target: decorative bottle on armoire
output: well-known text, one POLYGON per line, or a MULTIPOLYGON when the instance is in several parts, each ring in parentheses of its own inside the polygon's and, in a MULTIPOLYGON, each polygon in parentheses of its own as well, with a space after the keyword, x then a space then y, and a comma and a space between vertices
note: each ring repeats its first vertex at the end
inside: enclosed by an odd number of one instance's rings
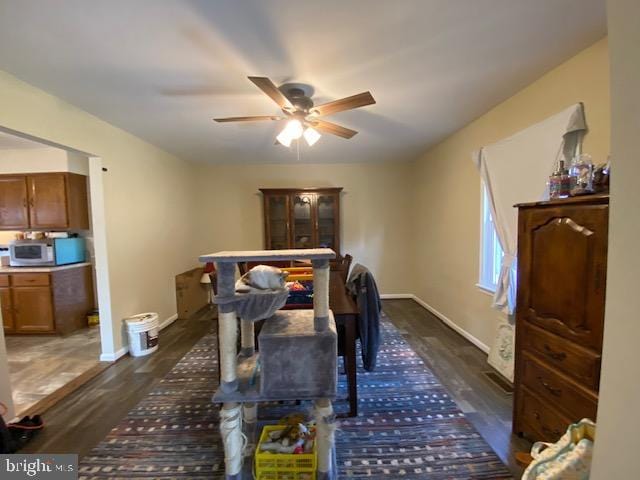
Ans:
POLYGON ((518 258, 518 285, 516 319, 515 391, 513 425, 514 433, 524 435, 535 441, 556 441, 566 430, 568 425, 584 418, 595 420, 597 408, 604 318, 608 228, 608 196, 592 195, 519 205, 518 258))

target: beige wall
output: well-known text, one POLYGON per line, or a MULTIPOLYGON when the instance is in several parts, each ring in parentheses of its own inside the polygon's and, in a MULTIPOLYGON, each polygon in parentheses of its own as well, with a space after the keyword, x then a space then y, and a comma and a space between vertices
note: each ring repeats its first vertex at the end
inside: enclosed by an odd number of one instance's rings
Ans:
POLYGON ((609 152, 609 85, 607 40, 603 39, 551 71, 532 84, 431 149, 415 163, 415 170, 412 174, 416 223, 413 232, 417 272, 414 294, 485 344, 490 346, 500 314, 491 308, 491 296, 480 291, 475 285, 478 280, 479 266, 480 204, 480 182, 478 173, 471 160, 472 152, 487 144, 500 140, 577 102, 584 102, 589 131, 584 141, 584 151, 592 154, 595 162, 604 162, 609 152))
POLYGON ((61 100, 0 71, 0 126, 27 134, 102 157, 104 165, 109 170, 103 174, 112 308, 116 350, 122 346, 121 319, 126 316, 145 311, 158 311, 162 321, 176 313, 174 275, 197 265, 197 249, 193 241, 198 215, 194 188, 194 167, 192 163, 181 160, 61 100))
POLYGON ((0 174, 43 172, 70 172, 85 175, 89 175, 88 161, 86 156, 73 152, 69 152, 56 148, 43 146, 43 148, 15 149, 0 149, 0 174))
POLYGON ((610 33, 612 121, 612 174, 608 264, 607 295, 597 437, 592 474, 592 480, 625 480, 639 477, 637 438, 640 426, 636 407, 640 404, 640 363, 637 357, 640 334, 640 299, 637 289, 640 259, 637 247, 640 236, 640 216, 637 211, 640 204, 640 191, 637 184, 640 177, 639 145, 640 121, 640 57, 637 52, 640 41, 640 3, 636 0, 609 0, 608 5, 608 24, 610 33))
POLYGON ((8 149, 0 150, 0 174, 41 172, 45 172, 68 171, 68 167, 67 152, 56 148, 43 146, 43 148, 17 149, 8 149))
POLYGON ((370 268, 375 275, 382 293, 403 293, 411 291, 411 282, 408 275, 411 259, 408 251, 411 221, 408 189, 410 170, 406 161, 395 164, 258 165, 240 166, 200 166, 200 204, 203 219, 199 234, 202 253, 227 249, 259 249, 264 247, 263 238, 262 198, 258 190, 261 187, 344 187, 341 200, 342 252, 353 254, 354 260, 370 268))

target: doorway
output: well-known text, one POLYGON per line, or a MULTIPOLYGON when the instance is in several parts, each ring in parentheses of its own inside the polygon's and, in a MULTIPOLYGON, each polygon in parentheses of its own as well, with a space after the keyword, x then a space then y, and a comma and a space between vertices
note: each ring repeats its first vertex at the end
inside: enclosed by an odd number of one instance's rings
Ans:
POLYGON ((109 289, 102 177, 102 160, 97 156, 0 127, 0 176, 16 177, 19 186, 23 176, 27 187, 26 195, 34 195, 23 202, 29 215, 29 228, 9 229, 3 225, 0 235, 0 248, 6 248, 7 244, 29 235, 29 241, 51 245, 83 245, 85 258, 70 258, 68 264, 44 267, 16 265, 0 267, 0 288, 4 328, 0 332, 0 400, 10 409, 7 418, 42 412, 106 368, 115 360, 109 289), (39 183, 50 182, 47 191, 55 190, 52 185, 60 184, 64 192, 62 198, 70 203, 65 207, 68 221, 72 210, 83 206, 88 223, 68 223, 66 229, 53 224, 51 228, 44 228, 42 223, 35 225, 34 218, 48 218, 52 215, 45 210, 38 211, 41 217, 33 216, 40 204, 58 205, 62 200, 50 200, 43 193, 37 197, 39 183), (99 312, 100 324, 90 326, 89 315, 95 309, 99 312), (70 197, 77 188, 86 192, 85 197, 70 197))

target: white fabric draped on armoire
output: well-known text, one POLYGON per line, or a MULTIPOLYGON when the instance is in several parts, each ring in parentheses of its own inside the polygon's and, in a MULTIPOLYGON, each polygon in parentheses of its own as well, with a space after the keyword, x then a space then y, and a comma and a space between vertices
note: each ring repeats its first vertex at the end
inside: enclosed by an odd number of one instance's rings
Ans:
MULTIPOLYGON (((559 159, 563 156, 569 161, 580 147, 586 128, 583 104, 576 104, 532 126, 496 143, 485 146, 473 154, 473 159, 479 171, 488 196, 488 202, 498 238, 504 254, 496 290, 493 301, 493 306, 511 316, 515 310, 516 299, 517 217, 518 212, 514 205, 518 203, 539 201, 548 197, 547 182, 559 159)), ((511 322, 503 326, 490 354, 490 362, 508 378, 513 379, 513 329, 511 322), (511 336, 511 342, 504 335, 511 336)))

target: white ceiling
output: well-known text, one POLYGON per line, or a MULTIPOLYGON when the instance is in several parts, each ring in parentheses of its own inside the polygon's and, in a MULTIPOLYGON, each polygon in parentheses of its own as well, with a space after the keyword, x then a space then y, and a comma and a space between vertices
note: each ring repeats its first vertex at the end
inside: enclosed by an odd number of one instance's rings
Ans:
POLYGON ((186 159, 221 163, 296 162, 295 150, 273 145, 278 123, 214 124, 211 117, 279 114, 278 107, 245 78, 249 75, 268 76, 276 82, 301 81, 316 87, 315 104, 370 90, 378 104, 326 118, 361 132, 350 140, 325 135, 313 148, 301 147, 302 161, 327 163, 410 159, 606 34, 605 0, 327 0, 321 1, 239 0, 116 0, 88 2, 84 0, 0 0, 0 68, 186 159))

